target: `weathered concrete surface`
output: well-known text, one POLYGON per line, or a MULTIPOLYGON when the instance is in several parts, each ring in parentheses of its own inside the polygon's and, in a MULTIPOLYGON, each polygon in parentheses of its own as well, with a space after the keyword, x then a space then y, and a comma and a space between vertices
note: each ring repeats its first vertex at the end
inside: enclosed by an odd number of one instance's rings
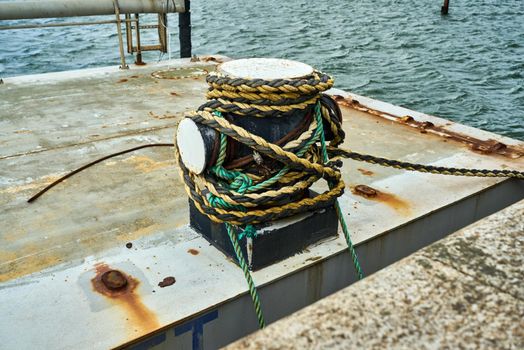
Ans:
MULTIPOLYGON (((174 60, 120 71, 115 67, 9 78, 0 87, 0 245, 0 349, 105 349, 137 344, 145 348, 145 342, 165 336, 165 341, 157 347, 182 349, 191 347, 193 333, 176 334, 172 329, 191 324, 209 310, 220 317, 204 326, 205 347, 215 349, 256 330, 256 320, 243 274, 237 266, 187 226, 187 200, 170 147, 146 149, 112 158, 68 179, 36 201, 28 204, 27 199, 45 186, 71 170, 110 153, 149 143, 172 143, 176 124, 186 111, 194 109, 205 100, 205 74, 222 59, 209 57, 197 62, 174 60), (95 289, 92 283, 105 267, 117 268, 141 283, 132 293, 113 298, 95 289), (168 288, 157 288, 160 281, 169 276, 176 277, 176 284, 168 288)), ((366 272, 376 271, 466 225, 524 198, 524 182, 495 178, 463 178, 408 172, 345 160, 342 172, 348 190, 339 200, 366 272), (350 190, 361 184, 375 188, 380 194, 371 199, 350 190)), ((472 168, 524 170, 524 143, 343 91, 332 91, 342 108, 346 138, 343 147, 368 154, 426 164, 472 168), (489 152, 471 144, 471 139, 500 142, 508 146, 489 152)), ((355 281, 343 236, 315 245, 292 257, 254 273, 268 322, 277 320, 355 281)), ((316 189, 323 191, 326 183, 320 181, 316 189)))
MULTIPOLYGON (((225 58, 204 58, 199 62, 180 60, 138 67, 125 71, 112 67, 9 78, 0 87, 0 223, 0 283, 8 281, 63 264, 76 264, 87 257, 147 236, 161 235, 188 223, 187 198, 170 148, 152 148, 110 159, 67 180, 30 205, 27 201, 33 194, 71 170, 110 153, 149 143, 172 143, 175 126, 184 114, 204 102, 206 89, 205 75, 225 58)), ((352 215, 352 234, 357 244, 497 185, 504 180, 491 178, 475 179, 404 173, 375 165, 347 161, 342 171, 348 186, 348 196, 340 200, 345 212, 352 215), (349 194, 350 190, 361 183, 379 190, 382 195, 372 198, 349 194), (420 193, 431 194, 430 202, 420 193)), ((349 107, 355 105, 342 98, 340 102, 345 121, 344 128, 347 136, 343 147, 375 155, 427 164, 493 169, 502 168, 524 170, 522 159, 473 151, 468 145, 397 122, 349 107)), ((524 143, 361 97, 360 101, 402 116, 408 114, 421 123, 428 121, 440 128, 463 128, 453 130, 477 139, 495 139, 517 149, 520 155, 524 154, 524 143)), ((492 200, 485 206, 480 198, 467 212, 457 212, 458 219, 443 223, 446 232, 453 232, 462 220, 468 223, 486 215, 486 209, 493 210, 524 197, 524 185, 515 183, 515 199, 498 189, 497 194, 502 200, 492 200)), ((380 256, 388 257, 400 250, 392 249, 380 256)), ((176 237, 181 242, 194 236, 176 237)), ((338 95, 350 96, 342 91, 333 91, 338 95)))
POLYGON ((261 349, 352 348, 453 349, 459 348, 472 349, 524 349, 524 200, 468 227, 375 274, 280 321, 263 330, 230 345, 228 349, 252 348, 261 349))
POLYGON ((175 126, 185 113, 205 101, 205 76, 218 61, 192 63, 187 60, 177 60, 168 65, 150 65, 119 72, 117 67, 8 78, 0 89, 0 221, 0 283, 64 263, 78 262, 88 256, 142 237, 168 231, 187 222, 187 199, 181 183, 177 181, 177 171, 172 149, 167 147, 152 148, 114 158, 87 170, 61 184, 36 202, 30 204, 26 202, 30 196, 69 171, 107 154, 148 143, 172 143, 175 126))

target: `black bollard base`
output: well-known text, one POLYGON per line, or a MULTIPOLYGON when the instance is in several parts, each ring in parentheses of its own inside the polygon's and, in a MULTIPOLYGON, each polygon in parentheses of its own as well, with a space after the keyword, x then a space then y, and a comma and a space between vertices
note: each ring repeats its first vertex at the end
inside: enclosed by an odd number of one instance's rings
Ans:
MULTIPOLYGON (((310 245, 326 238, 338 235, 338 220, 335 208, 333 206, 318 211, 302 214, 265 225, 255 225, 258 234, 252 240, 252 252, 248 256, 247 244, 248 238, 244 237, 239 242, 243 253, 250 270, 254 271, 270 265, 294 255, 300 252, 310 245)), ((190 200, 189 204, 190 214, 190 225, 213 245, 238 264, 237 259, 224 224, 216 224, 197 210, 190 200)), ((235 233, 240 233, 239 229, 235 227, 235 233)))

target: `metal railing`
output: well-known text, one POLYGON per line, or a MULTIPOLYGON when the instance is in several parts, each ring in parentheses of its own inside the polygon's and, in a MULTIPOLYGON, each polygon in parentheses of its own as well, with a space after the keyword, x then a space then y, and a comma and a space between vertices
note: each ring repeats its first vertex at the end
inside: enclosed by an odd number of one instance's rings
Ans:
POLYGON ((123 38, 121 24, 125 23, 127 48, 128 53, 136 53, 136 64, 143 64, 142 57, 142 51, 154 51, 169 52, 167 13, 179 12, 179 26, 180 58, 191 57, 192 52, 191 37, 190 0, 92 0, 88 1, 82 0, 41 0, 39 1, 18 1, 0 2, 0 20, 12 20, 87 16, 106 15, 115 15, 115 20, 105 20, 78 22, 4 25, 0 26, 0 30, 28 29, 109 24, 116 24, 119 43, 119 49, 121 62, 120 69, 127 69, 124 51, 123 38), (158 28, 158 45, 141 45, 140 38, 140 29, 151 29, 158 28), (139 18, 140 13, 158 13, 158 25, 140 25, 139 18), (135 34, 136 46, 133 45, 133 30, 135 34), (120 18, 123 13, 126 19, 120 18), (134 18, 130 18, 133 13, 134 18))

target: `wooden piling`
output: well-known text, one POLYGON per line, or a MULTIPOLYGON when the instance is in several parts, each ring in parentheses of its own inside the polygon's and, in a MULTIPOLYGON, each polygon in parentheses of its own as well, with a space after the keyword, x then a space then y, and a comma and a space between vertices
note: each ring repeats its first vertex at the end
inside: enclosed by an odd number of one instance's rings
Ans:
POLYGON ((449 6, 449 0, 444 0, 443 6, 441 8, 441 13, 442 15, 446 15, 448 14, 449 6))

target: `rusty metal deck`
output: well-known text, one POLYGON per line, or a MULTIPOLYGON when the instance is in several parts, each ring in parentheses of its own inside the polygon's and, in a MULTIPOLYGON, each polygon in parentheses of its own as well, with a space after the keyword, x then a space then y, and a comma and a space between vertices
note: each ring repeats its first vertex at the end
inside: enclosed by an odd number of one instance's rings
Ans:
MULTIPOLYGON (((0 348, 105 348, 121 346, 158 332, 183 347, 191 345, 191 336, 161 333, 213 308, 224 307, 234 300, 244 300, 235 312, 243 312, 243 320, 231 330, 232 316, 209 323, 205 331, 214 336, 205 346, 219 346, 255 329, 256 321, 246 294, 247 289, 241 271, 188 227, 187 199, 178 175, 170 147, 146 149, 118 157, 92 167, 67 180, 30 205, 26 200, 34 193, 68 171, 106 154, 151 142, 171 142, 175 126, 185 111, 195 108, 204 101, 205 85, 204 76, 222 57, 193 63, 183 59, 119 72, 116 67, 8 78, 0 86, 0 202, 2 206, 0 237, 0 348), (121 269, 135 281, 133 293, 113 295, 99 291, 92 280, 108 267, 121 269), (174 285, 162 288, 157 284, 170 275, 176 278, 174 285)), ((369 273, 440 237, 524 197, 524 184, 502 179, 461 178, 403 172, 346 160, 343 170, 348 190, 341 200, 355 243, 359 245, 365 271, 369 273), (366 198, 353 189, 361 183, 380 191, 378 197, 366 198)), ((426 164, 482 168, 511 168, 524 170, 524 143, 360 96, 333 90, 343 110, 347 139, 344 146, 360 152, 426 164)), ((343 236, 324 242, 282 262, 253 274, 257 284, 267 286, 262 289, 262 302, 269 320, 273 320, 340 288, 351 281, 350 264, 346 256, 343 236), (301 291, 294 301, 280 301, 269 287, 289 283, 301 291)))

